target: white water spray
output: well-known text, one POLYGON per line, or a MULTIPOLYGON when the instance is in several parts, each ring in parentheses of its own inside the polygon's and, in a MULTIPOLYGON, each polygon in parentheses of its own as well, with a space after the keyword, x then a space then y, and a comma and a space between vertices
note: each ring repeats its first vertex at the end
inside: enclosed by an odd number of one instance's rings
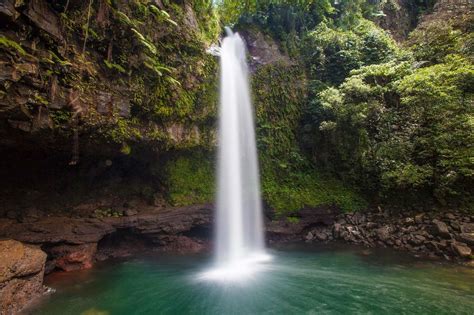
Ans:
POLYGON ((218 179, 216 226, 216 267, 205 275, 218 280, 239 279, 257 270, 260 262, 269 258, 265 251, 259 173, 255 138, 254 115, 250 97, 245 45, 239 34, 226 29, 227 34, 222 43, 220 51, 221 71, 219 122, 218 179))

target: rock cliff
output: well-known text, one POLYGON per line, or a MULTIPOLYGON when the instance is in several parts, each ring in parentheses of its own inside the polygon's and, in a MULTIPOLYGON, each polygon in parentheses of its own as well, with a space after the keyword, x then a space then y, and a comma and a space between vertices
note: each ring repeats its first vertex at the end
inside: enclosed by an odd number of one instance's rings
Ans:
POLYGON ((15 314, 34 299, 39 296, 44 292, 43 283, 43 277, 46 258, 46 254, 36 247, 28 246, 17 241, 9 240, 0 240, 0 315, 10 315, 15 314))

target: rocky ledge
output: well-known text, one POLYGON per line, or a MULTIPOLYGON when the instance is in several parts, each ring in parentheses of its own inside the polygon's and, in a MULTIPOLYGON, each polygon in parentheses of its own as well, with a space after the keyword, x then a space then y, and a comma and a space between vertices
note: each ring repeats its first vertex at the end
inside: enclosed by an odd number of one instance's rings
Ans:
POLYGON ((331 217, 327 214, 325 220, 317 220, 306 215, 300 216, 295 223, 274 223, 269 230, 273 239, 302 240, 309 242, 321 242, 342 241, 368 247, 387 247, 410 252, 417 256, 446 259, 452 261, 458 261, 474 267, 474 215, 459 212, 445 213, 402 213, 396 214, 379 211, 369 213, 339 214, 331 222, 331 217))
POLYGON ((67 271, 90 268, 96 260, 104 260, 111 256, 122 256, 146 246, 153 246, 164 251, 187 252, 200 251, 204 246, 203 242, 197 237, 193 236, 193 228, 206 229, 211 223, 212 211, 209 205, 196 206, 177 208, 141 213, 134 211, 126 211, 123 216, 117 217, 91 218, 50 217, 38 218, 31 222, 27 220, 20 221, 13 219, 0 219, 0 237, 13 239, 29 244, 40 246, 49 255, 45 271, 60 270, 67 271), (123 240, 128 246, 120 246, 123 240))
MULTIPOLYGON (((121 257, 145 250, 167 251, 187 253, 201 251, 209 247, 212 221, 212 205, 197 205, 187 207, 149 210, 139 213, 135 210, 128 210, 118 217, 89 218, 51 217, 28 219, 0 219, 0 237, 8 238, 38 246, 47 253, 46 273, 56 270, 68 271, 89 268, 98 260, 104 260, 110 257, 121 257)), ((350 214, 343 214, 335 207, 304 208, 291 218, 267 220, 266 226, 267 238, 271 244, 291 241, 324 242, 341 241, 369 247, 391 247, 398 250, 408 251, 416 255, 472 263, 474 246, 474 215, 463 213, 391 213, 379 211, 350 214)))
POLYGON ((46 259, 46 254, 37 247, 28 246, 16 241, 10 240, 0 240, 0 315, 8 315, 15 314, 35 298, 44 292, 43 283, 44 268, 46 259))

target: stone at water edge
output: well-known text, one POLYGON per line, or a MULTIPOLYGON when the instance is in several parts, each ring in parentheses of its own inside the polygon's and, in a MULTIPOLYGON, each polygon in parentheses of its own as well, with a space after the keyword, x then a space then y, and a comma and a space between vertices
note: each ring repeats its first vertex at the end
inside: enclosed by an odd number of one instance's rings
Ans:
POLYGON ((376 232, 377 235, 380 240, 385 241, 388 239, 389 239, 391 232, 391 227, 387 225, 377 229, 376 232))
POLYGON ((336 237, 336 239, 340 238, 341 230, 342 225, 339 223, 335 223, 333 227, 333 235, 335 239, 336 237))
POLYGON ((433 225, 433 233, 444 238, 451 238, 448 227, 444 222, 435 219, 432 221, 433 225))
POLYGON ((445 215, 446 219, 451 220, 455 220, 456 218, 456 216, 455 215, 451 213, 448 213, 445 215))
POLYGON ((461 233, 460 235, 459 233, 458 240, 459 240, 473 247, 474 247, 474 233, 461 233))
POLYGON ((467 245, 463 243, 455 242, 456 243, 452 243, 452 248, 456 253, 458 255, 463 258, 469 258, 472 252, 472 251, 467 245))
POLYGON ((64 271, 70 271, 88 269, 92 267, 95 259, 95 255, 97 251, 97 243, 89 243, 91 244, 71 245, 61 245, 51 248, 49 252, 52 258, 51 263, 54 263, 55 268, 58 268, 64 271))
POLYGON ((423 222, 424 214, 418 214, 417 216, 416 214, 414 219, 417 224, 422 224, 423 222))
POLYGON ((39 296, 44 292, 43 281, 45 263, 47 255, 38 248, 25 245, 20 242, 12 240, 0 240, 0 315, 8 315, 17 313, 35 298, 39 296))
POLYGON ((138 211, 134 209, 128 209, 126 210, 125 210, 123 214, 128 217, 130 216, 134 216, 138 214, 138 211))
POLYGON ((474 223, 466 223, 461 226, 461 229, 462 233, 473 234, 474 234, 474 223))

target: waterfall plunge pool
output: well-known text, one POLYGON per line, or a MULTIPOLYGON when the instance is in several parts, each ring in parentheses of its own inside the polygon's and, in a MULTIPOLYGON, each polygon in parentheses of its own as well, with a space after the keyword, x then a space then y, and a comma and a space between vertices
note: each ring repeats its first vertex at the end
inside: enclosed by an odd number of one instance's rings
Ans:
POLYGON ((202 272, 212 265, 212 258, 204 255, 176 256, 148 255, 127 260, 103 263, 90 270, 67 273, 57 273, 47 277, 46 284, 56 290, 24 314, 72 315, 193 314, 471 314, 474 309, 474 270, 453 265, 414 259, 401 253, 388 250, 370 250, 348 246, 312 247, 298 245, 269 251, 273 259, 262 266, 263 270, 251 277, 235 282, 208 281, 201 278, 202 272))

